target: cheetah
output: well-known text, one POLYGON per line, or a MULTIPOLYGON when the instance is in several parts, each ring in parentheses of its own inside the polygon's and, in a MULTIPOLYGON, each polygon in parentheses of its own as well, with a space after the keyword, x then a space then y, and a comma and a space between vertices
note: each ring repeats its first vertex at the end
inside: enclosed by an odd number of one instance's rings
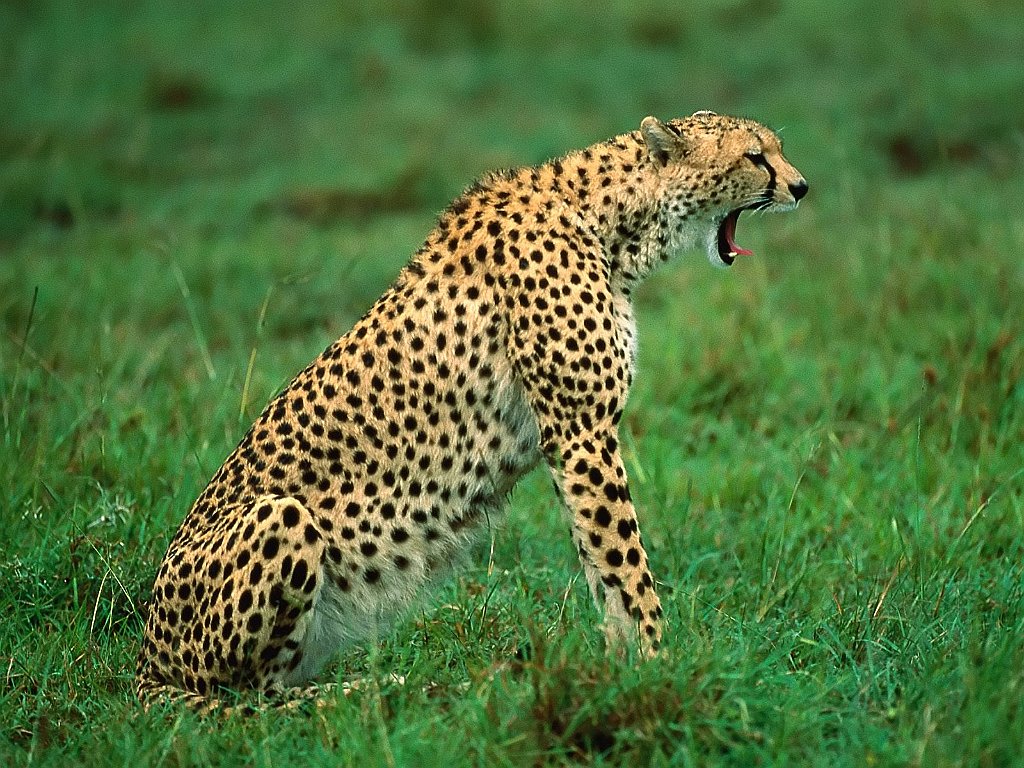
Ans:
POLYGON ((647 116, 636 130, 534 167, 492 173, 466 190, 439 215, 436 226, 393 283, 350 331, 334 342, 270 402, 197 499, 171 542, 156 577, 136 673, 136 692, 143 701, 176 695, 205 702, 224 689, 282 692, 311 682, 338 649, 376 637, 502 515, 505 499, 519 478, 543 459, 567 513, 572 539, 610 644, 653 656, 662 640, 662 610, 639 530, 620 450, 618 428, 635 370, 636 333, 630 293, 653 268, 680 252, 702 244, 712 264, 725 268, 750 252, 735 243, 736 224, 743 210, 793 210, 809 189, 806 180, 783 156, 779 137, 757 122, 704 111, 665 122, 647 116))

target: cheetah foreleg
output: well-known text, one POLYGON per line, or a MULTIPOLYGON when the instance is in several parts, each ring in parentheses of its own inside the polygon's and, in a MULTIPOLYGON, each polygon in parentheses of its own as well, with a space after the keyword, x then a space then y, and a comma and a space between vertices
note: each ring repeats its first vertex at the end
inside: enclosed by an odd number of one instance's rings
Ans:
POLYGON ((661 605, 655 591, 646 553, 642 544, 622 462, 615 437, 594 435, 574 440, 562 453, 560 467, 554 471, 565 504, 572 517, 573 538, 595 602, 605 610, 605 633, 612 646, 624 640, 633 640, 644 655, 651 655, 658 649, 662 634, 661 605))

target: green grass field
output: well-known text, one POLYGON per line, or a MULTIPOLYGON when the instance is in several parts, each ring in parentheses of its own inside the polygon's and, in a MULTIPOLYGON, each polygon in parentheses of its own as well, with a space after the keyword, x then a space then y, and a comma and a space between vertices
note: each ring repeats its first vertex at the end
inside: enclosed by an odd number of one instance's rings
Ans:
POLYGON ((0 765, 570 765, 1021 766, 1024 762, 1024 68, 1024 5, 1006 0, 985 3, 775 0, 547 2, 202 3, 42 3, 0 4, 0 765), (151 580, 178 520, 272 393, 365 311, 427 233, 438 210, 484 170, 536 162, 633 128, 650 112, 665 118, 705 108, 752 116, 778 129, 812 190, 795 214, 742 218, 738 239, 759 254, 723 273, 695 252, 654 276, 639 294, 640 372, 623 429, 626 461, 669 622, 665 654, 649 664, 609 658, 547 475, 533 473, 513 495, 509 523, 463 572, 374 647, 347 650, 327 678, 380 680, 323 708, 204 720, 175 707, 143 713, 129 691, 151 580))

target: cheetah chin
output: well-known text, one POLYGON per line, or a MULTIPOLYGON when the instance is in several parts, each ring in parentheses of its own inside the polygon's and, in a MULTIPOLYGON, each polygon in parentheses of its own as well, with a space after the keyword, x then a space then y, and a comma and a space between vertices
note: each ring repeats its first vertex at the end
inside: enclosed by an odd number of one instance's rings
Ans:
POLYGON ((739 246, 735 241, 735 231, 740 214, 748 208, 739 208, 729 212, 708 233, 706 240, 706 247, 709 260, 714 265, 721 268, 732 266, 737 256, 753 256, 753 251, 739 246))

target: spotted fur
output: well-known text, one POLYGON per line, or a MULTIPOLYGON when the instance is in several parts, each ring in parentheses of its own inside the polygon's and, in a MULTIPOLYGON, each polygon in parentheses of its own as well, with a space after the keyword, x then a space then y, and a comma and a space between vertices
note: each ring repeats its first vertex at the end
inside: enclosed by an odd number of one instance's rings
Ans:
POLYGON ((610 640, 630 639, 646 654, 656 650, 662 638, 662 611, 633 508, 619 445, 618 427, 634 372, 635 335, 631 291, 657 264, 694 245, 704 244, 713 263, 731 264, 735 217, 742 208, 793 208, 808 186, 783 156, 777 136, 756 122, 703 112, 666 123, 647 117, 639 129, 541 165, 487 176, 454 201, 401 274, 352 330, 332 344, 271 401, 198 498, 173 539, 158 573, 137 668, 137 693, 144 699, 171 692, 200 701, 222 688, 278 691, 310 681, 338 649, 381 632, 487 528, 501 518, 506 496, 519 478, 540 460, 546 461, 567 511, 573 539, 610 640))

